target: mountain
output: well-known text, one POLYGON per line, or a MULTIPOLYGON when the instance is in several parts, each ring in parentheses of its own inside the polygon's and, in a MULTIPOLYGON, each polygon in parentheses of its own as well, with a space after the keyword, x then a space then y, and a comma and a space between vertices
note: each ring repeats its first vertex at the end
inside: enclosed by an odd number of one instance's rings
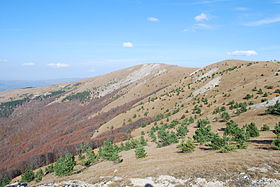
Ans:
POLYGON ((280 99, 279 92, 279 71, 280 63, 275 61, 254 62, 234 60, 226 60, 199 69, 161 64, 144 64, 124 69, 101 76, 78 81, 35 88, 9 90, 0 92, 0 125, 1 129, 0 138, 0 173, 13 177, 20 175, 28 166, 38 168, 54 162, 67 153, 79 154, 81 144, 87 144, 97 152, 99 147, 108 139, 119 143, 132 138, 137 139, 142 136, 149 141, 146 147, 147 157, 142 159, 135 159, 134 150, 122 151, 120 154, 123 161, 118 164, 108 161, 98 162, 89 167, 77 166, 72 176, 60 177, 49 174, 43 177, 42 184, 71 180, 84 181, 91 184, 106 181, 117 185, 132 184, 141 186, 143 181, 156 184, 156 181, 172 181, 178 184, 192 182, 186 179, 197 178, 216 179, 233 186, 243 182, 249 182, 253 183, 253 179, 260 177, 277 178, 276 174, 280 167, 279 162, 280 154, 271 143, 275 138, 273 131, 274 127, 280 120, 279 115, 267 112, 267 107, 276 105, 280 99), (178 153, 179 139, 194 136, 196 150, 191 153, 178 153), (249 135, 261 128, 265 123, 271 130, 259 132, 260 136, 249 135), (213 140, 221 143, 226 140, 226 144, 217 150, 213 148, 213 140), (245 180, 240 173, 250 176, 245 180), (226 139, 221 139, 224 133, 226 139), (223 154, 219 152, 230 152, 223 154))

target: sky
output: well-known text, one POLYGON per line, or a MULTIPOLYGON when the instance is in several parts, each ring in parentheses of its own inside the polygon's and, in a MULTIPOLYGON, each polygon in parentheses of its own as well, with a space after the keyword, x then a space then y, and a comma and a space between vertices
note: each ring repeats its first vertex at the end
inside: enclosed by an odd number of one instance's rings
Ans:
POLYGON ((0 80, 44 80, 66 78, 79 78, 96 76, 138 64, 149 63, 163 63, 191 67, 202 67, 212 63, 228 59, 257 60, 279 60, 280 50, 280 0, 0 0, 0 80))

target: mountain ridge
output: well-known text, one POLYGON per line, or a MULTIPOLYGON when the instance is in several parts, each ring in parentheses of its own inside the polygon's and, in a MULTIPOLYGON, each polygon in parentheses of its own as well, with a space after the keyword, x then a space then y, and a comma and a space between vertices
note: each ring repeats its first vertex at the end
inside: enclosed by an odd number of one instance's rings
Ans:
MULTIPOLYGON (((242 126, 253 121, 259 129, 265 123, 272 129, 279 120, 277 116, 265 114, 266 104, 256 109, 254 105, 273 101, 271 106, 277 102, 279 97, 276 91, 280 86, 277 76, 280 69, 279 62, 226 60, 199 69, 195 68, 185 68, 178 66, 171 66, 163 64, 147 64, 135 66, 90 79, 83 80, 68 84, 61 84, 45 88, 31 89, 33 95, 14 110, 8 118, 0 118, 1 131, 8 135, 0 137, 1 145, 0 149, 10 153, 1 159, 2 171, 12 176, 19 175, 25 168, 24 164, 12 165, 17 160, 9 160, 10 156, 20 160, 24 160, 35 168, 52 163, 67 152, 76 153, 82 143, 88 143, 93 149, 99 147, 105 139, 109 139, 115 142, 122 142, 132 137, 139 138, 143 131, 149 143, 147 149, 148 157, 138 163, 144 165, 144 169, 132 167, 129 163, 133 160, 131 151, 123 153, 124 162, 119 165, 113 166, 106 162, 99 163, 90 167, 89 171, 99 169, 93 180, 88 180, 85 176, 77 174, 73 178, 93 182, 113 169, 121 170, 118 175, 136 177, 137 171, 143 177, 147 172, 152 176, 159 174, 173 173, 177 170, 186 172, 180 159, 189 164, 193 161, 203 169, 203 164, 193 158, 197 156, 205 159, 209 154, 209 170, 217 171, 216 164, 222 167, 214 158, 218 157, 227 160, 229 165, 233 167, 234 158, 238 158, 237 165, 244 164, 244 161, 248 161, 248 167, 253 165, 260 160, 270 165, 277 161, 279 153, 264 150, 260 148, 263 144, 253 142, 272 141, 274 137, 272 131, 261 133, 260 137, 249 142, 248 150, 239 150, 227 155, 219 155, 205 145, 196 144, 199 149, 190 154, 191 160, 187 160, 187 156, 181 156, 176 153, 176 147, 172 145, 162 148, 156 148, 155 142, 148 135, 151 129, 177 120, 180 124, 185 118, 194 118, 196 123, 200 120, 208 119, 214 132, 221 134, 226 124, 219 115, 214 113, 217 108, 225 107, 233 120, 242 126), (229 109, 232 101, 237 104, 246 102, 246 110, 237 115, 239 108, 229 109), (31 128, 36 135, 22 138, 14 139, 9 136, 16 136, 15 130, 22 136, 31 128), (149 165, 150 161, 163 171, 159 173, 149 165), (251 156, 246 157, 246 153, 260 155, 258 159, 251 156), (175 160, 174 166, 169 165, 168 157, 175 160), (255 89, 262 89, 264 96, 256 93, 255 89), (168 152, 166 156, 157 155, 164 150, 168 152), (17 144, 24 150, 20 156, 17 144), (245 99, 247 94, 255 96, 245 99), (8 147, 13 146, 14 152, 8 147), (21 130, 16 130, 19 125, 21 130), (157 162, 163 164, 158 166, 157 162), (270 162, 266 157, 271 158, 270 162), (22 140, 24 144, 19 144, 22 140), (47 142, 41 144, 37 142, 47 142), (127 170, 122 169, 124 166, 127 170)), ((7 95, 12 96, 16 99, 21 99, 23 94, 27 94, 26 90, 19 90, 14 93, 8 92, 0 92, 0 101, 5 102, 9 100, 7 95)), ((49 175, 43 182, 47 183, 64 180, 68 178, 59 178, 49 175)), ((198 127, 192 124, 188 128, 188 137, 193 136, 198 127)), ((189 166, 194 170, 195 166, 189 166)))

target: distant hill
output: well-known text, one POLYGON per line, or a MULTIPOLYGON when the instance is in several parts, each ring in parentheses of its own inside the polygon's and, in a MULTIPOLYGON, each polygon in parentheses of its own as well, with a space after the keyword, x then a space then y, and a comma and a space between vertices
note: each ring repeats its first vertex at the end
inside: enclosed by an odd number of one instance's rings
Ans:
POLYGON ((81 79, 79 78, 65 78, 67 79, 63 79, 45 80, 0 80, 0 91, 8 90, 10 89, 25 88, 46 86, 49 85, 63 83, 76 81, 81 79))

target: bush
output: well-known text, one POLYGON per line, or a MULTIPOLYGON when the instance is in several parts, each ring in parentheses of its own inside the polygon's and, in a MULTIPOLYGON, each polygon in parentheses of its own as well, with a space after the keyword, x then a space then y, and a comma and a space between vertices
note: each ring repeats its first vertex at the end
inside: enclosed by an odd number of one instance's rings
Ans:
POLYGON ((280 150, 280 122, 278 122, 275 127, 274 134, 276 134, 276 138, 277 139, 273 140, 272 144, 276 146, 275 149, 280 150))
POLYGON ((186 126, 186 125, 181 124, 177 129, 177 136, 181 137, 185 137, 188 131, 187 127, 186 126))
POLYGON ((104 159, 110 161, 115 161, 120 159, 119 152, 119 148, 109 140, 106 140, 100 148, 99 151, 99 156, 104 159))
POLYGON ((271 106, 268 107, 266 111, 266 113, 274 115, 280 115, 280 104, 277 100, 277 103, 275 105, 271 106))
POLYGON ((79 160, 83 160, 82 163, 81 161, 81 165, 89 167, 87 166, 89 166, 96 161, 97 158, 93 151, 89 145, 81 145, 80 150, 81 148, 81 153, 79 154, 79 158, 82 158, 79 160), (84 155, 83 157, 82 153, 86 153, 86 157, 84 155), (84 160, 82 159, 84 159, 86 158, 86 160, 84 160))
POLYGON ((204 125, 210 124, 210 121, 207 119, 199 119, 197 122, 197 126, 198 128, 204 125))
POLYGON ((40 169, 36 172, 35 176, 35 180, 36 182, 40 182, 42 179, 43 175, 43 171, 44 170, 40 169))
POLYGON ((83 103, 90 100, 90 96, 91 92, 89 91, 82 91, 84 92, 73 93, 65 97, 62 101, 63 102, 67 100, 71 101, 72 100, 78 100, 83 103))
POLYGON ((275 140, 272 141, 272 144, 276 146, 275 149, 280 150, 280 134, 278 134, 275 140))
POLYGON ((276 93, 280 94, 280 89, 277 89, 273 92, 276 93))
POLYGON ((52 163, 51 165, 47 166, 45 170, 45 174, 48 174, 54 172, 53 165, 52 163))
POLYGON ((266 124, 264 124, 261 128, 262 131, 269 131, 270 129, 270 127, 266 124))
POLYGON ((5 176, 1 179, 0 183, 0 187, 3 187, 10 183, 11 179, 7 176, 5 176))
POLYGON ((207 125, 202 125, 200 128, 195 131, 195 135, 193 136, 194 140, 200 143, 201 144, 203 144, 211 140, 215 134, 212 132, 211 131, 211 127, 210 125, 206 126, 207 125))
POLYGON ((217 150, 221 149, 225 146, 229 144, 229 139, 230 141, 229 137, 223 136, 224 137, 220 137, 217 133, 212 139, 210 144, 208 145, 211 147, 215 150, 217 150))
POLYGON ((253 98, 253 94, 248 94, 242 99, 246 99, 247 100, 253 98))
POLYGON ((163 130, 165 129, 160 129, 158 132, 158 141, 157 143, 158 147, 161 147, 169 145, 174 143, 178 143, 178 138, 176 134, 174 133, 176 132, 170 132, 163 130))
POLYGON ((273 133, 277 135, 280 134, 280 122, 279 122, 275 125, 274 130, 273 132, 275 132, 273 133))
POLYGON ((234 134, 232 139, 237 143, 237 148, 239 149, 243 149, 247 148, 247 144, 246 143, 249 138, 249 137, 244 128, 238 128, 235 132, 235 134, 234 134))
POLYGON ((193 110, 193 114, 201 114, 201 108, 197 105, 196 104, 193 110))
POLYGON ((141 135, 140 139, 140 143, 142 146, 146 146, 147 144, 147 140, 145 139, 143 135, 141 135))
POLYGON ((221 118, 224 119, 222 120, 226 122, 227 121, 231 118, 228 112, 224 112, 221 114, 221 118))
POLYGON ((226 129, 225 127, 224 135, 227 135, 231 137, 231 140, 235 141, 237 144, 237 148, 242 149, 246 148, 247 146, 246 142, 249 138, 250 137, 245 128, 240 128, 238 124, 234 121, 232 120, 226 124, 226 129))
POLYGON ((196 146, 195 145, 193 140, 189 138, 185 143, 183 141, 177 146, 178 150, 179 148, 181 152, 185 153, 189 152, 193 152, 194 151, 196 146))
POLYGON ((226 127, 224 131, 225 136, 226 135, 230 135, 234 136, 236 133, 237 129, 241 128, 239 126, 235 121, 232 120, 226 123, 226 127))
POLYGON ((35 176, 35 175, 31 167, 28 167, 25 171, 21 176, 21 182, 30 182, 34 180, 35 176))
POLYGON ((147 154, 143 146, 144 145, 139 144, 138 145, 135 150, 135 155, 137 159, 146 157, 147 155, 147 154))
POLYGON ((250 123, 248 126, 247 123, 244 127, 248 136, 251 137, 258 137, 260 135, 259 132, 259 131, 255 123, 250 123))
POLYGON ((71 174, 73 170, 75 165, 76 165, 76 163, 74 159, 74 156, 71 154, 69 153, 59 159, 54 165, 53 168, 54 168, 54 172, 56 176, 66 176, 71 174))

